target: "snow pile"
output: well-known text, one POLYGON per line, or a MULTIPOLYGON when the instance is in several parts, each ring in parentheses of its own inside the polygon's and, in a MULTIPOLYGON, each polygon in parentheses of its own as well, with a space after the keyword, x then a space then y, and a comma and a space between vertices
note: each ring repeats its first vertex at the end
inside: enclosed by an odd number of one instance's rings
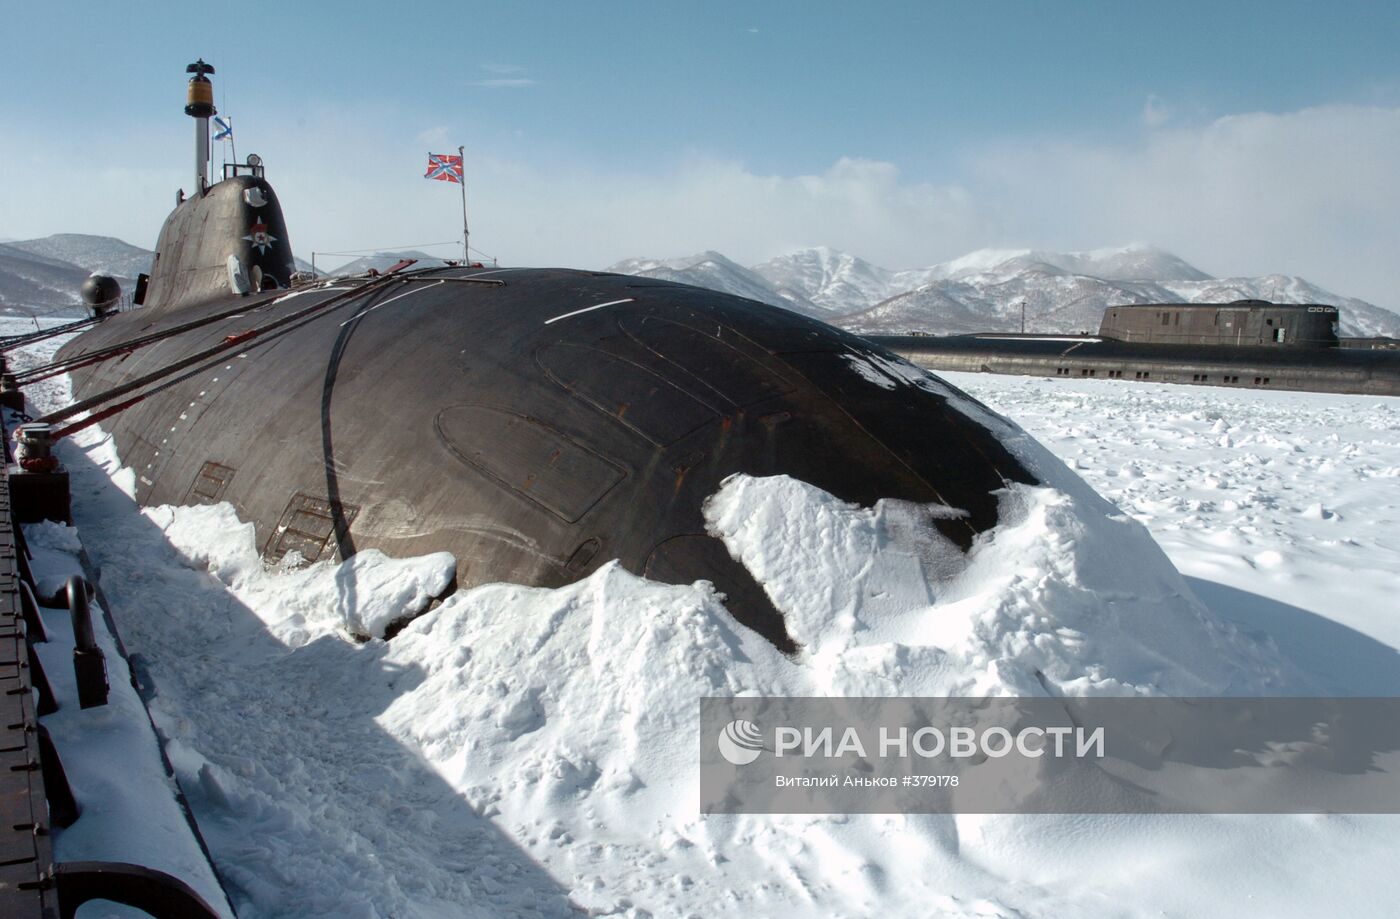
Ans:
POLYGON ((1199 605, 1141 526, 1123 517, 1099 518, 1063 491, 1014 485, 1002 497, 999 527, 980 538, 966 557, 919 521, 918 508, 899 502, 881 502, 870 511, 842 503, 810 486, 790 479, 757 480, 737 477, 710 504, 712 528, 766 587, 804 651, 806 671, 790 690, 793 695, 986 695, 1257 694, 1282 687, 1288 669, 1252 641, 1243 640, 1199 605))
POLYGON ((446 552, 416 558, 394 559, 373 548, 359 552, 341 565, 325 562, 299 569, 300 557, 285 557, 276 576, 269 575, 258 553, 254 525, 240 522, 230 504, 210 507, 156 508, 144 512, 194 564, 203 567, 277 627, 277 636, 293 648, 324 634, 333 626, 358 639, 381 638, 426 609, 429 603, 447 590, 455 577, 455 559, 446 552), (210 533, 222 534, 219 539, 208 539, 210 533))
POLYGON ((1244 629, 1270 633, 1290 660, 1306 669, 1323 695, 1400 696, 1400 619, 1392 613, 1400 550, 1393 533, 1400 516, 1400 399, 1293 392, 1243 392, 1222 388, 1008 377, 988 374, 943 374, 1008 413, 1098 491, 1147 528, 1206 605, 1244 629))
MULTIPOLYGON (((1052 487, 1016 487, 1003 496, 1004 521, 963 556, 928 526, 930 510, 895 501, 862 510, 794 479, 735 476, 707 504, 709 526, 766 586, 804 650, 791 659, 733 621, 708 583, 674 586, 645 581, 610 563, 580 583, 554 590, 500 584, 460 592, 406 626, 392 641, 355 646, 344 633, 357 605, 406 611, 451 570, 440 560, 409 563, 426 586, 409 591, 357 573, 354 562, 295 571, 263 569, 249 533, 225 508, 162 508, 144 512, 179 554, 163 572, 151 532, 141 562, 111 557, 106 578, 129 599, 162 597, 168 611, 126 622, 129 643, 149 648, 159 722, 171 737, 172 757, 242 913, 339 910, 366 897, 378 914, 433 915, 439 899, 492 913, 565 911, 565 901, 606 914, 739 914, 780 909, 812 914, 905 903, 908 889, 926 889, 931 864, 953 876, 965 870, 947 847, 947 820, 699 818, 695 746, 698 698, 718 694, 1187 693, 1256 692, 1279 686, 1283 667, 1262 647, 1219 623, 1195 601, 1140 525, 1052 487), (484 843, 476 830, 455 846, 521 853, 563 884, 524 903, 511 874, 459 854, 427 869, 429 901, 387 882, 404 860, 384 850, 405 843, 379 823, 429 820, 417 832, 445 833, 419 806, 404 810, 410 786, 469 809, 446 824, 486 819, 510 841, 484 843), (384 749, 386 736, 410 764, 422 756, 439 781, 357 751, 384 749), (203 565, 232 596, 211 606, 215 587, 188 565, 203 565), (253 713, 271 716, 277 726, 247 723, 253 713)), ((141 538, 128 529, 121 555, 133 552, 141 538)))

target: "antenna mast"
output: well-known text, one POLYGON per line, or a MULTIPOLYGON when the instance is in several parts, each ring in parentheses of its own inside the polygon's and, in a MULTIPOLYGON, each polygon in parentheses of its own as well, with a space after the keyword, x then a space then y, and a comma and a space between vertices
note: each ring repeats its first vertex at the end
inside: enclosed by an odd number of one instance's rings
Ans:
POLYGON ((463 217, 463 239, 464 265, 470 265, 469 244, 469 235, 465 186, 465 163, 464 146, 459 146, 459 156, 462 168, 461 186, 463 217))
POLYGON ((217 113, 214 103, 212 84, 206 75, 214 73, 214 67, 204 62, 202 58, 187 66, 186 72, 194 75, 188 81, 186 113, 195 119, 195 168, 197 193, 202 193, 208 188, 209 136, 208 119, 217 113))

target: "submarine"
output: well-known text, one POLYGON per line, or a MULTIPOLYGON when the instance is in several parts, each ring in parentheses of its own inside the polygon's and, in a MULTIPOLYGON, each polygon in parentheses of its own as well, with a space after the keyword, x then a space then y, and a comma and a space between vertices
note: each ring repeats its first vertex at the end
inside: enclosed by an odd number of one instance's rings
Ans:
POLYGON ((1326 304, 1283 304, 1260 300, 1238 300, 1225 303, 1157 303, 1110 306, 1105 309, 1098 335, 1046 335, 993 332, 945 337, 920 334, 869 337, 872 341, 927 369, 1058 377, 1069 377, 1370 395, 1400 395, 1400 353, 1393 339, 1339 339, 1339 309, 1326 304))
POLYGON ((862 506, 889 497, 930 506, 929 525, 962 551, 998 522, 998 491, 1036 479, 1005 445, 996 414, 962 411, 969 397, 864 339, 777 307, 693 286, 603 272, 549 268, 501 268, 462 263, 423 268, 407 259, 385 272, 325 280, 296 273, 287 224, 261 159, 225 166, 219 181, 210 180, 208 120, 214 113, 210 64, 190 64, 186 111, 195 121, 195 176, 160 231, 150 276, 138 279, 134 309, 107 314, 64 346, 51 364, 18 374, 20 384, 67 372, 76 401, 21 430, 29 469, 45 461, 49 443, 100 422, 136 476, 136 499, 146 505, 230 502, 242 520, 253 522, 263 559, 272 564, 344 559, 367 547, 400 557, 447 550, 457 558, 456 586, 504 581, 550 588, 577 581, 613 558, 632 573, 669 583, 712 582, 735 620, 790 654, 800 650, 762 587, 705 527, 702 505, 731 474, 790 475, 862 506))

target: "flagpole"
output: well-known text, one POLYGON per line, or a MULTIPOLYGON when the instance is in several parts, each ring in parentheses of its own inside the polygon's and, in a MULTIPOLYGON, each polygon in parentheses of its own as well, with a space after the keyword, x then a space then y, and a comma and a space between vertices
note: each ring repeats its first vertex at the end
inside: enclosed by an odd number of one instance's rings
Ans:
POLYGON ((231 147, 233 162, 235 166, 235 174, 237 171, 237 166, 238 162, 236 154, 236 143, 235 136, 233 132, 233 127, 231 114, 228 119, 229 129, 229 142, 231 147))
POLYGON ((469 235, 467 215, 467 208, 465 186, 465 163, 464 146, 458 146, 462 169, 461 182, 462 205, 463 215, 463 230, 464 264, 470 265, 469 246, 469 235))

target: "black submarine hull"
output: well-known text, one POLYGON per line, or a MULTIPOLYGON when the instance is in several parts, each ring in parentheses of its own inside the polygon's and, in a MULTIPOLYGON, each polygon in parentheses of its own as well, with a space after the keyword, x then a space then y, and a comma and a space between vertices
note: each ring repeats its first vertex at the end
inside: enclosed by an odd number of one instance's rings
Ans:
POLYGON ((870 336, 868 340, 930 370, 983 372, 1069 378, 1117 379, 1263 389, 1400 396, 1400 351, 1353 348, 1290 348, 1138 343, 1097 336, 1045 336, 994 333, 956 336, 870 336))
POLYGON ((736 618, 787 651, 795 650, 780 617, 754 580, 705 529, 702 504, 730 474, 791 475, 861 505, 886 497, 951 506, 965 513, 930 522, 961 548, 997 522, 997 491, 1034 478, 1002 445, 1001 433, 954 407, 949 400, 966 397, 930 377, 918 386, 885 371, 894 356, 854 336, 784 310, 708 290, 649 279, 557 269, 446 268, 245 295, 118 314, 64 347, 64 359, 246 308, 70 374, 77 399, 93 396, 325 301, 327 309, 197 365, 103 423, 136 476, 137 498, 146 505, 230 502, 255 528, 264 557, 274 562, 294 552, 310 562, 373 547, 399 557, 446 549, 457 557, 459 586, 501 581, 551 587, 578 580, 611 558, 636 573, 673 583, 711 580, 736 618))

